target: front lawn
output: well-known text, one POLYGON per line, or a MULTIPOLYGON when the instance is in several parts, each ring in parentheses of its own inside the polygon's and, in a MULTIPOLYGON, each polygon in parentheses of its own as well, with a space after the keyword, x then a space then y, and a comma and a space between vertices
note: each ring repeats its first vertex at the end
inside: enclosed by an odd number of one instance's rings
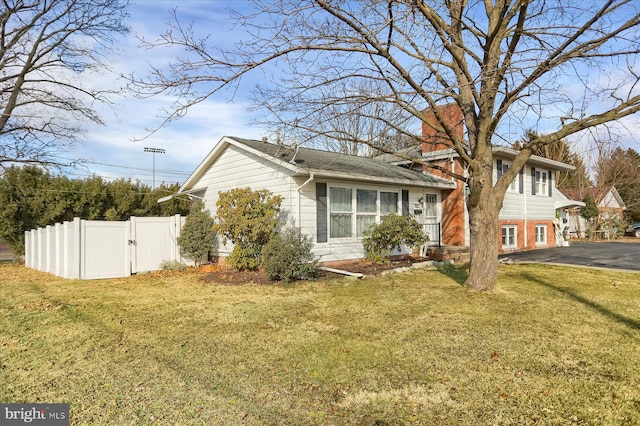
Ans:
POLYGON ((224 285, 201 282, 199 273, 153 273, 118 280, 80 281, 65 280, 13 265, 0 265, 0 402, 70 402, 72 424, 163 424, 382 425, 423 424, 640 424, 640 275, 562 267, 526 265, 501 266, 499 288, 491 294, 469 292, 459 285, 459 271, 425 271, 354 281, 345 279, 288 285, 224 285))

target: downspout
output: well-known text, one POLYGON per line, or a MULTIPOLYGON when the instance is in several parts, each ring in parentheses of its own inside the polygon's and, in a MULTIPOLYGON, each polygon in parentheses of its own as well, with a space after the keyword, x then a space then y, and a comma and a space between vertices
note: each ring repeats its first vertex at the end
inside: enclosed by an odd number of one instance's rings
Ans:
POLYGON ((314 180, 314 176, 315 177, 313 173, 311 173, 308 179, 297 188, 298 196, 298 207, 297 222, 297 226, 301 228, 301 194, 303 187, 304 187, 309 183, 314 180))
MULTIPOLYGON (((523 186, 525 186, 525 188, 523 188, 524 206, 523 205, 524 211, 524 245, 523 249, 527 249, 528 239, 528 220, 527 213, 528 215, 527 206, 527 201, 528 197, 527 195, 526 186, 524 182, 525 179, 523 179, 523 186)), ((527 173, 525 171, 525 176, 523 177, 526 177, 527 173)))
POLYGON ((297 191, 300 193, 303 187, 307 185, 309 183, 314 180, 314 176, 315 177, 313 173, 311 173, 309 178, 302 184, 297 188, 297 191))

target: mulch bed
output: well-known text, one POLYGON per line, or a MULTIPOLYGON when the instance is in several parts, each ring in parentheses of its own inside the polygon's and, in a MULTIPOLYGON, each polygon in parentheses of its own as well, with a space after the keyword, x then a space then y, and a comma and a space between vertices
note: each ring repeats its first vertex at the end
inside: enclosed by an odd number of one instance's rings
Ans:
MULTIPOLYGON (((403 267, 409 267, 414 263, 422 261, 426 259, 407 256, 393 259, 390 264, 379 264, 369 261, 362 260, 346 261, 335 265, 328 265, 329 267, 355 273, 361 273, 366 276, 373 276, 380 275, 383 271, 403 267)), ((205 274, 201 279, 205 282, 227 285, 256 284, 273 284, 277 281, 271 281, 263 271, 238 271, 230 269, 222 269, 222 270, 205 274)), ((317 271, 319 272, 317 280, 323 280, 343 277, 343 275, 321 271, 317 271)))

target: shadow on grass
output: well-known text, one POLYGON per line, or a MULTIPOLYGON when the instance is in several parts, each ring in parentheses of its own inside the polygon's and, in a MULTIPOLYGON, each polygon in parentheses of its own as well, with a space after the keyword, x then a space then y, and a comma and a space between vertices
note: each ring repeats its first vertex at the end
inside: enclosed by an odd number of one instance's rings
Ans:
POLYGON ((443 263, 438 267, 438 271, 444 275, 452 279, 461 286, 465 286, 468 276, 469 264, 458 265, 454 265, 447 263, 443 263))
POLYGON ((526 272, 523 277, 533 282, 555 291, 572 299, 592 309, 606 317, 614 320, 634 330, 640 330, 640 321, 630 318, 613 311, 608 308, 590 300, 565 288, 559 287, 532 275, 526 272))

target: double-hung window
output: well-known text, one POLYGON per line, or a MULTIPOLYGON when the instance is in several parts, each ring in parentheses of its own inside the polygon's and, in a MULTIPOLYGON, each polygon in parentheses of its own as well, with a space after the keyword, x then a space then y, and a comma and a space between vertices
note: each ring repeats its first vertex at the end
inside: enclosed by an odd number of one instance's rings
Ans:
POLYGON ((391 214, 398 214, 398 192, 380 192, 380 215, 385 216, 391 214))
POLYGON ((353 236, 352 229, 353 208, 352 205, 352 189, 348 188, 330 187, 330 238, 342 238, 353 236))
POLYGON ((356 189, 356 207, 357 211, 356 220, 356 236, 360 237, 366 229, 376 222, 377 212, 377 190, 356 189))
POLYGON ((547 188, 548 182, 548 174, 546 171, 542 171, 536 170, 535 174, 536 194, 546 195, 548 191, 548 186, 547 188))
POLYGON ((514 225, 506 225, 502 227, 502 248, 517 248, 517 243, 516 226, 514 225))
MULTIPOLYGON (((498 170, 497 171, 497 176, 498 178, 507 172, 507 171, 511 165, 512 164, 508 162, 503 160, 498 160, 497 163, 498 170)), ((519 186, 518 177, 516 177, 510 184, 508 188, 509 191, 515 191, 515 192, 519 191, 519 186)))
POLYGON ((535 241, 537 245, 543 245, 547 243, 547 237, 546 235, 547 227, 546 225, 538 224, 539 225, 535 225, 535 241))

